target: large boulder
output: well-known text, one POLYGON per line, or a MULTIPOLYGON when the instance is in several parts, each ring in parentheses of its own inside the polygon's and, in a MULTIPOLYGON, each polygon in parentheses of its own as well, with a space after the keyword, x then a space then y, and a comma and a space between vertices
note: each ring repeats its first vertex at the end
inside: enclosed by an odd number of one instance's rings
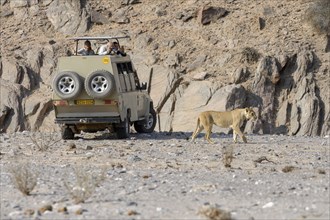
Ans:
POLYGON ((61 32, 65 34, 80 34, 85 33, 89 29, 90 25, 90 19, 89 10, 85 7, 87 6, 86 1, 80 0, 54 0, 48 7, 47 12, 47 16, 50 21, 56 30, 61 32))
POLYGON ((24 109, 25 125, 26 129, 34 131, 38 131, 41 126, 47 127, 45 126, 52 127, 53 127, 53 130, 58 130, 56 125, 55 127, 54 122, 54 117, 50 117, 49 115, 53 108, 52 102, 50 96, 46 94, 50 94, 51 92, 49 88, 43 88, 35 92, 33 96, 28 96, 24 101, 24 109), (49 124, 49 120, 47 120, 48 122, 46 126, 45 120, 50 118, 51 124, 49 124))
POLYGON ((0 106, 0 130, 3 131, 10 132, 21 131, 26 129, 31 130, 37 130, 41 127, 50 127, 54 126, 54 117, 50 117, 52 109, 51 96, 52 93, 50 84, 53 78, 52 74, 56 63, 56 57, 65 53, 65 49, 56 44, 46 45, 40 47, 35 47, 31 48, 22 47, 18 52, 22 55, 22 59, 18 59, 14 61, 11 57, 6 56, 2 57, 0 64, 1 95, 0 106))
MULTIPOLYGON (((182 97, 178 98, 175 109, 172 127, 173 127, 173 131, 182 131, 191 130, 195 128, 197 118, 200 112, 212 110, 217 111, 228 111, 232 110, 236 108, 240 108, 244 107, 246 100, 246 91, 243 86, 239 85, 229 85, 221 88, 216 84, 206 81, 192 81, 184 92, 182 97)), ((224 129, 219 128, 215 126, 214 131, 221 131, 228 132, 228 128, 224 129)))
POLYGON ((290 119, 291 125, 289 133, 293 135, 319 135, 321 130, 322 125, 320 120, 321 110, 320 105, 320 101, 317 95, 317 87, 313 75, 314 74, 309 71, 314 61, 314 57, 312 52, 308 51, 305 51, 298 54, 297 61, 297 70, 293 74, 293 78, 295 82, 295 85, 292 92, 293 95, 291 111, 291 115, 290 119))
POLYGON ((0 78, 0 93, 1 97, 0 100, 1 120, 0 127, 1 131, 8 132, 12 132, 21 131, 25 129, 24 124, 24 120, 22 104, 22 100, 25 96, 24 88, 18 84, 9 82, 4 80, 0 78))
MULTIPOLYGON (((316 56, 310 51, 302 51, 292 58, 284 68, 281 81, 277 89, 278 93, 277 101, 278 111, 275 123, 276 126, 291 135, 321 135, 322 127, 325 124, 323 119, 325 114, 324 110, 321 106, 322 101, 319 99, 318 90, 314 76, 311 70, 316 56)), ((326 125, 325 127, 322 129, 326 129, 326 125)))

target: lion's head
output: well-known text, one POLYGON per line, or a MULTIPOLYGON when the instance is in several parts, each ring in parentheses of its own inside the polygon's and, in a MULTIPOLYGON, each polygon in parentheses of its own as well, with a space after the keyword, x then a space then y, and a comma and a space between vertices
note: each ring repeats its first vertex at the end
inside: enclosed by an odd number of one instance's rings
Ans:
POLYGON ((255 111, 250 107, 251 108, 245 108, 245 115, 247 119, 251 119, 252 118, 254 120, 258 119, 257 118, 255 111))

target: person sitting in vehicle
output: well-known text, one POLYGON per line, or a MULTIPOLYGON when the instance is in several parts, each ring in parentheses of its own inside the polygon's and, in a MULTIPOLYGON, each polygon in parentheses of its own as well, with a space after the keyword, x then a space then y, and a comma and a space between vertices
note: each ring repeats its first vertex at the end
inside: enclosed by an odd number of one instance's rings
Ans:
POLYGON ((100 47, 98 51, 98 55, 106 55, 110 53, 110 48, 112 43, 109 41, 108 43, 101 46, 100 47))
POLYGON ((91 43, 89 40, 86 40, 84 43, 84 48, 79 49, 77 53, 81 55, 95 55, 95 52, 92 50, 91 43))
POLYGON ((118 42, 114 41, 116 42, 109 42, 105 45, 102 45, 99 50, 98 54, 100 55, 115 54, 123 56, 126 56, 126 52, 125 54, 123 45, 121 48, 118 43, 118 42))

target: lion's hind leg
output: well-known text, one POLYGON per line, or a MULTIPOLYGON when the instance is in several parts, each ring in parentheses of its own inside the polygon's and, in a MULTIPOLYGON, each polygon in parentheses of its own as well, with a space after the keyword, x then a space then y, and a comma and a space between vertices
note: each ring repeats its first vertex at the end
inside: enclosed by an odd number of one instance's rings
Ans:
POLYGON ((192 136, 192 141, 194 141, 197 135, 204 129, 203 125, 201 125, 200 120, 198 117, 197 124, 197 125, 195 130, 192 136))
POLYGON ((212 124, 208 124, 210 125, 205 128, 206 131, 205 138, 209 143, 213 144, 214 143, 210 138, 212 131, 212 124))

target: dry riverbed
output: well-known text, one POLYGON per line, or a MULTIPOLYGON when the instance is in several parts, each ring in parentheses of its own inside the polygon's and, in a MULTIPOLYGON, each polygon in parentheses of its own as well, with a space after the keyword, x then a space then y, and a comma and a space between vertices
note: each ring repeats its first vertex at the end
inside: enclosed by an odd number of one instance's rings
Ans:
POLYGON ((229 216, 233 219, 330 219, 329 164, 330 160, 329 145, 329 137, 300 137, 269 135, 247 135, 248 143, 232 144, 232 135, 212 134, 215 144, 208 144, 200 134, 194 143, 187 139, 192 133, 157 133, 141 135, 132 134, 130 139, 118 140, 106 133, 86 134, 69 141, 60 140, 59 134, 20 132, 12 134, 0 134, 1 202, 1 219, 175 219, 224 219, 229 216), (17 188, 19 178, 36 183, 29 195, 23 195, 17 188))

